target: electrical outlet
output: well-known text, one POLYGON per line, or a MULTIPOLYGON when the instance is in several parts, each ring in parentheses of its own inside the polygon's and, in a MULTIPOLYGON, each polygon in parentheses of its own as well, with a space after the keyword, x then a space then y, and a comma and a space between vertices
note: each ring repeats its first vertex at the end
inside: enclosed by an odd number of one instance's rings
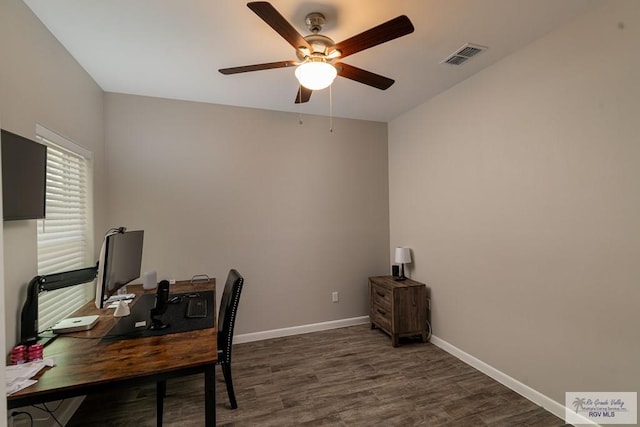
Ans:
POLYGON ((336 303, 337 302, 339 301, 339 295, 337 291, 333 291, 335 292, 332 292, 332 302, 336 303))

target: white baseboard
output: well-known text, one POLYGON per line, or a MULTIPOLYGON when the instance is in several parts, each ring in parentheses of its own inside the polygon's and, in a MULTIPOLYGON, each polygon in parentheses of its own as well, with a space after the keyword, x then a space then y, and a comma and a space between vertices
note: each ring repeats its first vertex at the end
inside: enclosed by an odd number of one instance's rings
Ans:
MULTIPOLYGON (((432 335, 430 340, 433 344, 502 384, 536 404, 564 420, 565 418, 565 406, 517 380, 491 366, 436 336, 432 335)), ((599 426, 599 424, 585 418, 581 425, 585 424, 593 426, 599 426)))
POLYGON ((260 332, 236 335, 234 337, 234 343, 243 343, 263 340, 294 335, 302 334, 340 328, 362 324, 369 322, 369 316, 362 316, 360 317, 350 318, 305 325, 284 328, 260 332))

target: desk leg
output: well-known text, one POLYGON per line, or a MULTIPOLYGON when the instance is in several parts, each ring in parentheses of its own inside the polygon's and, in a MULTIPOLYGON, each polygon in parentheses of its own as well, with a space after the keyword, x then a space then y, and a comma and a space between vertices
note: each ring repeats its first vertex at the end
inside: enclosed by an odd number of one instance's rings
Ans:
POLYGON ((215 390, 215 365, 211 365, 206 367, 204 375, 205 375, 205 427, 215 427, 216 423, 216 413, 215 390))
POLYGON ((162 427, 163 423, 163 406, 164 398, 166 394, 166 381, 158 381, 156 384, 156 393, 157 415, 157 427, 162 427))

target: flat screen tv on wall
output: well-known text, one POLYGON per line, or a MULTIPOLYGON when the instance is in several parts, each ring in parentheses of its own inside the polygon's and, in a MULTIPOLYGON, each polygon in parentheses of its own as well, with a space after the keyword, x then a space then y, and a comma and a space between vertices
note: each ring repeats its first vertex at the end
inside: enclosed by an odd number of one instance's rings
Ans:
POLYGON ((2 163, 2 185, 3 217, 5 221, 11 220, 40 219, 45 217, 46 193, 46 180, 47 146, 2 129, 0 136, 2 163))

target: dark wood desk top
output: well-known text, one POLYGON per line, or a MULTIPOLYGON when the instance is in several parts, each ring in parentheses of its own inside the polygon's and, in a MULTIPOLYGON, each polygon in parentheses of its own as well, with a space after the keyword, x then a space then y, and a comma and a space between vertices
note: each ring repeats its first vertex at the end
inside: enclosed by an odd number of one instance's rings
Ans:
MULTIPOLYGON (((40 375, 37 383, 7 397, 8 404, 27 403, 25 399, 55 400, 76 395, 84 394, 98 388, 124 382, 155 381, 196 372, 201 372, 204 366, 213 365, 217 362, 217 327, 150 337, 110 341, 106 342, 101 339, 119 319, 113 317, 114 309, 96 309, 93 300, 74 313, 73 316, 100 315, 99 321, 91 330, 61 335, 44 349, 44 357, 54 357, 56 365, 43 371, 40 375)), ((190 292, 209 290, 215 290, 215 278, 206 283, 192 284, 188 281, 176 282, 170 289, 171 293, 190 292)), ((155 293, 155 290, 144 291, 140 285, 129 285, 126 292, 138 294, 155 293)), ((136 303, 140 297, 136 297, 132 303, 136 303)))

